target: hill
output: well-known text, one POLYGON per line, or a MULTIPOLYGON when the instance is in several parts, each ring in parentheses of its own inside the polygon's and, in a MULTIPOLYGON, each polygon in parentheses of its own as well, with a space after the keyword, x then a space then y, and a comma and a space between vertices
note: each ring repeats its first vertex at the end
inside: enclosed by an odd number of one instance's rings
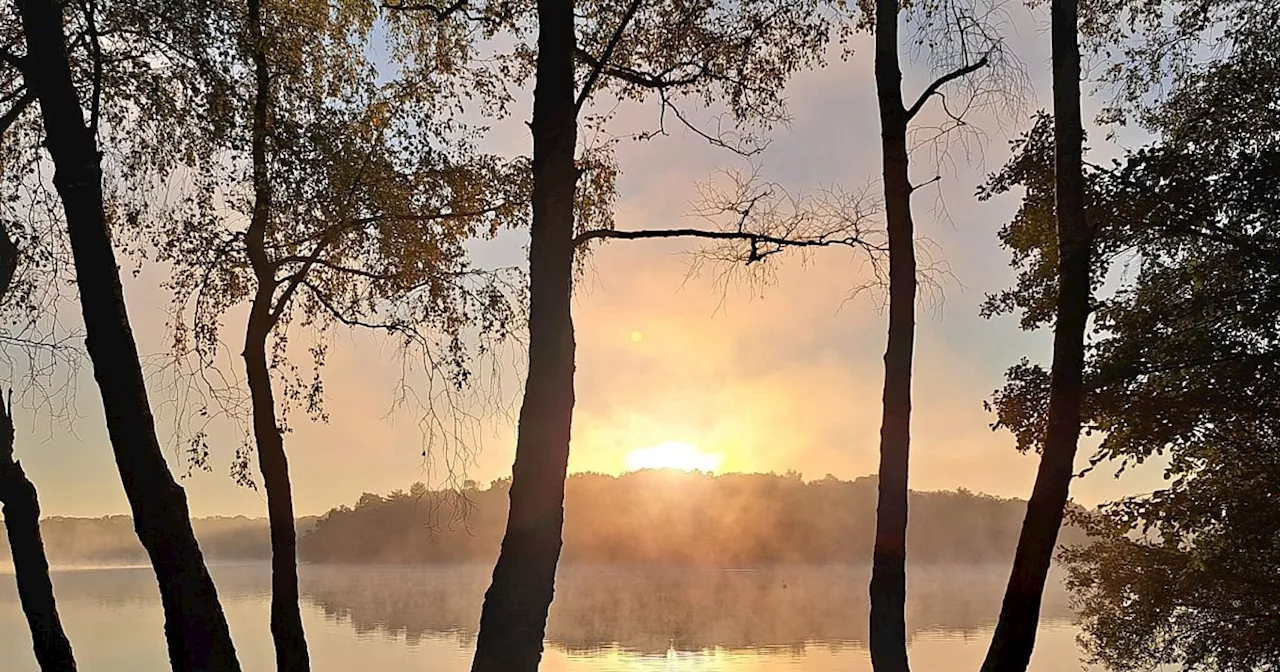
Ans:
MULTIPOLYGON (((797 474, 707 474, 648 470, 621 475, 575 474, 567 480, 563 558, 566 563, 748 567, 787 564, 840 564, 870 562, 873 543, 876 479, 870 476, 846 482, 832 477, 806 482, 797 474)), ((504 478, 483 489, 471 484, 460 493, 428 492, 421 484, 386 496, 364 494, 353 507, 341 506, 326 513, 300 540, 300 555, 306 561, 344 563, 444 563, 489 562, 496 557, 505 525, 509 481, 504 478)), ((1013 558, 1026 502, 960 491, 912 493, 908 553, 913 561, 931 563, 1007 563, 1013 558)), ((1066 544, 1083 540, 1079 530, 1067 529, 1061 537, 1066 544)))
MULTIPOLYGON (((659 565, 749 567, 790 564, 816 565, 870 562, 874 532, 876 478, 803 480, 798 474, 706 474, 647 470, 620 475, 572 474, 567 481, 563 562, 590 565, 659 565)), ((501 479, 483 488, 471 482, 460 492, 429 491, 420 484, 382 496, 366 493, 352 506, 339 506, 319 517, 299 518, 300 560, 313 563, 392 564, 489 564, 496 558, 506 520, 509 479, 501 479)), ((1007 564, 1013 556, 1026 502, 960 491, 912 492, 908 552, 912 563, 1007 564)), ((49 561, 56 566, 147 564, 147 558, 126 515, 97 518, 49 517, 41 522, 49 561)), ((271 557, 267 520, 239 516, 196 518, 192 523, 204 553, 211 562, 260 561, 271 557)), ((1084 538, 1080 530, 1066 529, 1062 542, 1076 544, 1084 538)), ((8 564, 8 544, 0 544, 0 563, 8 564)))

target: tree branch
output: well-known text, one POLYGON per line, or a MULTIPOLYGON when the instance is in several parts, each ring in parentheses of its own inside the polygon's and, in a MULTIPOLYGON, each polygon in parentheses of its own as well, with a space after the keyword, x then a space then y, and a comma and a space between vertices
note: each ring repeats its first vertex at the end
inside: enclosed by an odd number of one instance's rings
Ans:
POLYGON ((367 328, 377 330, 381 330, 393 333, 405 331, 406 326, 393 323, 375 323, 349 317, 332 304, 323 291, 303 277, 298 284, 310 292, 313 298, 335 319, 346 326, 367 328))
POLYGON ((763 259, 777 250, 760 250, 759 245, 771 245, 781 249, 791 247, 830 247, 835 246, 875 248, 867 242, 855 236, 836 238, 823 237, 794 239, 744 231, 728 231, 685 228, 672 229, 634 230, 597 229, 583 232, 573 239, 575 247, 596 239, 624 239, 629 240, 686 237, 722 240, 739 240, 749 242, 752 248, 745 262, 749 264, 763 259))
POLYGON ((666 79, 661 75, 657 75, 619 66, 610 66, 578 46, 575 50, 575 55, 594 69, 598 68, 603 73, 641 87, 653 89, 663 89, 687 85, 696 83, 706 70, 705 66, 702 68, 703 72, 678 79, 666 79))
POLYGON ((407 11, 424 11, 433 14, 436 19, 440 21, 446 20, 456 12, 464 8, 467 4, 467 0, 457 0, 443 9, 429 3, 417 4, 406 4, 401 0, 386 0, 381 4, 384 9, 407 11))
POLYGON ((506 202, 478 210, 457 212, 418 214, 385 214, 353 219, 340 228, 365 225, 383 221, 427 222, 439 220, 461 219, 479 217, 496 212, 510 204, 506 202))
POLYGON ((955 80, 977 71, 988 64, 989 55, 984 55, 978 61, 949 72, 935 80, 922 92, 917 100, 906 112, 907 121, 913 119, 929 98, 938 93, 941 87, 955 80))
POLYGON ((631 0, 600 58, 595 62, 589 75, 582 88, 574 107, 575 113, 579 112, 585 102, 589 97, 600 75, 612 57, 626 27, 634 16, 642 0, 631 0))
POLYGON ((35 100, 35 94, 29 89, 15 102, 12 107, 0 117, 0 137, 4 134, 12 124, 16 122, 25 109, 35 100))
POLYGON ((310 267, 321 267, 341 273, 381 281, 389 281, 399 277, 395 274, 381 274, 357 268, 340 265, 321 258, 309 256, 288 256, 276 261, 277 266, 281 266, 293 264, 304 264, 304 271, 310 267))
POLYGON ((25 64, 25 59, 17 55, 6 49, 0 48, 0 61, 8 64, 19 71, 25 73, 26 69, 25 64))
MULTIPOLYGON (((274 327, 300 284, 306 275, 317 262, 324 251, 336 236, 328 235, 318 241, 309 255, 302 259, 302 268, 289 277, 288 283, 278 299, 268 312, 270 327, 274 327)), ((274 266, 278 267, 281 262, 277 262, 274 266)))

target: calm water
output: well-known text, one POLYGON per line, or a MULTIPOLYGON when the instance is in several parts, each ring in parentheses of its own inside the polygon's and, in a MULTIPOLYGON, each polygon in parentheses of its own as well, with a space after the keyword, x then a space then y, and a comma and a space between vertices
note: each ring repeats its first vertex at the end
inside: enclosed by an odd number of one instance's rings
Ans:
MULTIPOLYGON (((542 669, 590 672, 679 670, 738 672, 868 670, 866 568, 784 568, 756 571, 566 567, 560 572, 542 669)), ((303 566, 300 579, 313 668, 319 672, 422 670, 467 671, 489 568, 303 566)), ((98 672, 167 670, 159 598, 149 568, 63 570, 54 575, 59 606, 82 670, 98 672)), ((1003 569, 941 567, 911 570, 908 614, 914 670, 977 670, 990 636, 1004 580, 1003 569)), ((272 670, 274 657, 268 630, 269 577, 266 565, 214 566, 213 572, 245 671, 272 670)), ((1031 668, 1039 672, 1082 671, 1065 594, 1056 582, 1046 598, 1045 621, 1031 668)), ((0 659, 11 672, 38 672, 11 575, 0 575, 0 659)))

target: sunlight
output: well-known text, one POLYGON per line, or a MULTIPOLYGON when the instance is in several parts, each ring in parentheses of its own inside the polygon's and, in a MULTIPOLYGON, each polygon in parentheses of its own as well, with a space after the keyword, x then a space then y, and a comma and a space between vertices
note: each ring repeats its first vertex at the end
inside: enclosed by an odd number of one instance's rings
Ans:
POLYGON ((668 441, 660 444, 631 451, 625 456, 626 470, 631 471, 646 469, 671 469, 689 472, 698 471, 711 473, 717 471, 724 459, 724 453, 711 454, 700 451, 697 446, 691 443, 678 441, 668 441))

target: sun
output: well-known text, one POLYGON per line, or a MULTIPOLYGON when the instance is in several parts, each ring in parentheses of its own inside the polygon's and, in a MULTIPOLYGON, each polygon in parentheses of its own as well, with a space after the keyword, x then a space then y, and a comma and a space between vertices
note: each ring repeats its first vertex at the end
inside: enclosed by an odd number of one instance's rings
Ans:
POLYGON ((634 450, 625 456, 626 470, 633 471, 645 469, 670 469, 688 472, 697 471, 711 473, 718 470, 724 459, 723 453, 708 454, 700 451, 697 446, 691 443, 679 441, 670 441, 634 450))

